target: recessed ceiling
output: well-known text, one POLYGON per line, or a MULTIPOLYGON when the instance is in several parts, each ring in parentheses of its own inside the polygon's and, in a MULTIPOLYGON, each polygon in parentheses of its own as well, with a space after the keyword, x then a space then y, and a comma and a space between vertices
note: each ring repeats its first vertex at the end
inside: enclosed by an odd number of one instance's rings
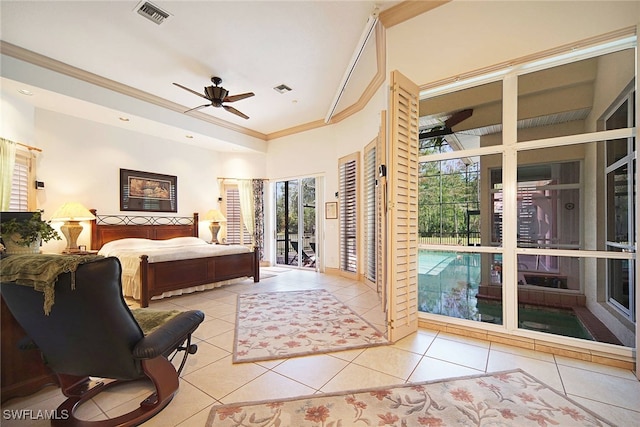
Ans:
POLYGON ((1 1, 0 6, 3 41, 107 79, 118 82, 189 109, 201 104, 202 99, 173 85, 175 82, 198 91, 211 84, 211 76, 219 76, 230 94, 254 92, 256 96, 236 102, 233 106, 251 118, 246 120, 219 108, 203 108, 200 112, 261 134, 267 134, 323 119, 327 112, 369 16, 377 5, 383 10, 400 2, 396 1, 221 1, 155 1, 151 2, 171 16, 159 25, 137 14, 137 1, 1 1), (284 83, 295 90, 281 94, 272 89, 284 83))

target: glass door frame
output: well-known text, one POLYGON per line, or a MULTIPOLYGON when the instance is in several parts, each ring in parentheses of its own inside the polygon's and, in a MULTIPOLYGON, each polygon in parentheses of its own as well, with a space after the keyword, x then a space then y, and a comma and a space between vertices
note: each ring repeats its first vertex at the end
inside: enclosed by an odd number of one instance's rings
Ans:
MULTIPOLYGON (((632 137, 626 139, 626 155, 608 164, 610 159, 605 159, 605 176, 608 181, 610 175, 614 175, 626 167, 626 181, 627 219, 625 217, 627 241, 623 242, 612 241, 607 238, 606 243, 606 251, 635 252, 635 209, 635 184, 634 180, 636 155, 635 141, 632 137)), ((635 270, 632 262, 627 262, 628 274, 628 306, 617 300, 613 289, 612 276, 615 272, 616 268, 613 260, 607 261, 606 276, 607 283, 606 288, 607 302, 632 322, 636 322, 636 308, 634 302, 636 297, 635 280, 635 270)), ((635 115, 635 85, 630 85, 617 102, 613 104, 609 113, 604 118, 605 131, 609 120, 622 106, 626 105, 627 127, 633 127, 635 115)), ((605 213, 608 228, 611 220, 608 209, 605 213)), ((606 185, 607 193, 613 190, 606 185)))
POLYGON ((275 265, 318 270, 320 249, 319 240, 318 217, 319 193, 318 188, 319 178, 312 176, 279 180, 275 180, 273 193, 274 201, 274 227, 275 265), (289 222, 290 210, 290 199, 289 186, 293 183, 297 190, 297 202, 295 207, 297 214, 297 224, 295 232, 298 237, 295 241, 290 238, 289 222), (279 249, 279 243, 283 241, 278 235, 279 231, 277 224, 279 220, 278 206, 279 188, 283 184, 286 189, 283 196, 287 199, 283 210, 286 215, 284 234, 284 249, 279 249), (314 180, 314 206, 305 203, 304 191, 304 183, 308 180, 314 180), (311 207, 315 210, 312 224, 305 224, 305 210, 311 207), (308 237, 305 232, 305 225, 313 231, 308 237), (278 262, 281 258, 285 262, 278 262), (282 250, 286 253, 281 254, 282 250))

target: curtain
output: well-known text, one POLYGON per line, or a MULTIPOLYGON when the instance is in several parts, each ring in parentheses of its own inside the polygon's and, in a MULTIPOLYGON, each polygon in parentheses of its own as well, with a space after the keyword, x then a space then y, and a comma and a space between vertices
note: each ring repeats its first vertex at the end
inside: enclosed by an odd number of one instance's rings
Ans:
POLYGON ((264 180, 259 179, 252 180, 253 189, 254 209, 255 231, 254 233, 255 245, 256 250, 259 250, 259 258, 261 261, 264 257, 264 180))
POLYGON ((0 210, 5 211, 9 209, 11 197, 12 180, 15 162, 16 144, 15 142, 8 140, 4 138, 0 138, 0 210))

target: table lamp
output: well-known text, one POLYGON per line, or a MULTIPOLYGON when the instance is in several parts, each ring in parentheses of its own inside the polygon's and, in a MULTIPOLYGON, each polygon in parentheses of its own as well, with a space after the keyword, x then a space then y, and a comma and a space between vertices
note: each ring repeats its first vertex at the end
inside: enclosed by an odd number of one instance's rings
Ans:
POLYGON ((77 243, 78 238, 83 229, 79 222, 81 221, 92 220, 96 218, 88 209, 78 202, 69 202, 64 204, 54 212, 51 218, 52 221, 65 221, 60 230, 68 243, 63 253, 73 253, 79 251, 77 243))
POLYGON ((226 219, 219 209, 210 209, 205 215, 205 220, 211 221, 209 226, 212 236, 211 243, 220 243, 220 238, 219 234, 221 230, 220 222, 226 222, 226 219))

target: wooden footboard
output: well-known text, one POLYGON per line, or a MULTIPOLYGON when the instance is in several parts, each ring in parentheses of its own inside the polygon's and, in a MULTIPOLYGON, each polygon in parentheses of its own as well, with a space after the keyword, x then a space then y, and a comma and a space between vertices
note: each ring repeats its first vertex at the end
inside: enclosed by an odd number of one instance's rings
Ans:
POLYGON ((254 282, 259 282, 259 260, 258 251, 253 251, 248 253, 234 254, 220 256, 153 263, 149 263, 146 255, 141 256, 141 297, 140 301, 141 307, 147 307, 152 297, 160 295, 166 292, 243 277, 253 277, 254 282))
MULTIPOLYGON (((141 256, 141 307, 147 307, 151 298, 166 292, 243 277, 253 277, 254 282, 259 282, 259 251, 255 250, 251 252, 211 257, 153 263, 149 263, 147 256, 141 256)), ((117 215, 98 215, 95 209, 91 211, 97 218, 91 222, 92 230, 92 249, 100 249, 105 243, 115 240, 132 237, 159 240, 187 236, 198 237, 198 214, 194 212, 193 217, 168 217, 117 215)))

